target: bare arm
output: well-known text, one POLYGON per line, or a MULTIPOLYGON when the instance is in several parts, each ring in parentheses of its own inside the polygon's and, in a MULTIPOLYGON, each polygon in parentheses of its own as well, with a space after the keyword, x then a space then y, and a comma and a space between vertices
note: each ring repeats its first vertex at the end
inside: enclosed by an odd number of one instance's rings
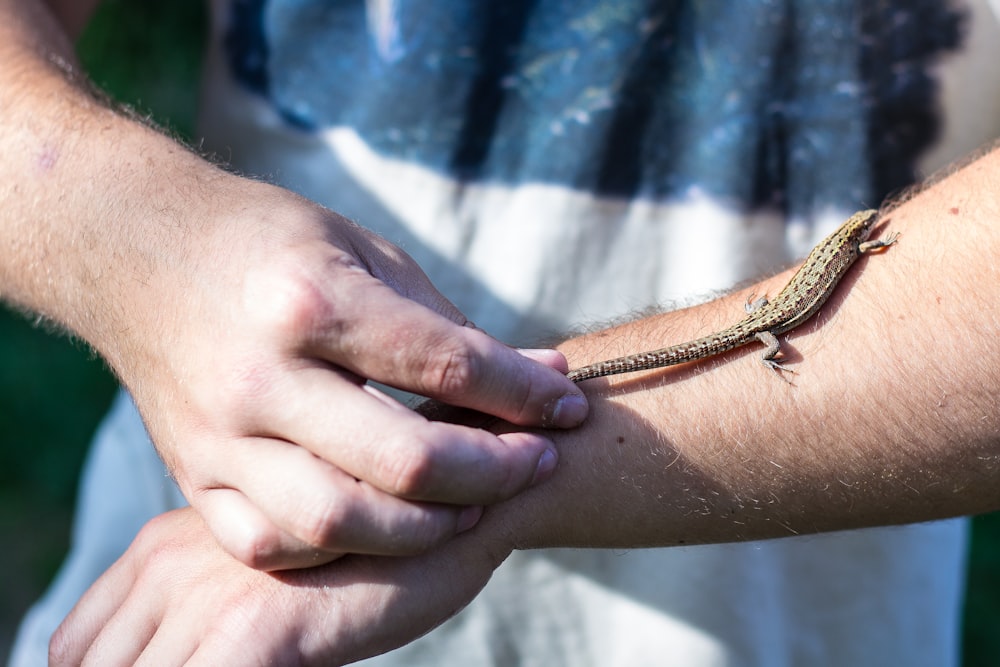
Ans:
POLYGON ((91 3, 57 3, 58 17, 40 0, 0 0, 0 258, 0 298, 47 318, 86 340, 107 360, 134 397, 155 442, 188 499, 204 515, 219 541, 245 562, 264 569, 322 562, 346 551, 413 554, 475 523, 482 505, 504 498, 545 477, 556 463, 548 439, 529 433, 498 437, 472 429, 430 423, 365 385, 368 378, 451 402, 470 403, 522 424, 573 426, 587 409, 579 390, 546 365, 564 365, 560 354, 544 353, 530 360, 471 327, 404 253, 356 225, 289 192, 227 174, 154 129, 110 108, 90 92, 60 21, 82 22, 91 3))
MULTIPOLYGON (((1000 152, 994 151, 890 212, 878 233, 900 232, 902 240, 882 255, 863 258, 818 317, 785 337, 790 364, 798 371, 791 386, 776 380, 755 361, 759 350, 747 349, 695 365, 587 382, 594 413, 583 429, 558 436, 562 465, 551 485, 511 502, 497 513, 517 546, 573 545, 604 546, 670 545, 776 537, 837 529, 928 520, 1000 509, 1000 346, 1000 152)), ((746 292, 702 306, 641 321, 567 343, 562 347, 573 367, 669 341, 682 341, 738 320, 746 292)), ((788 271, 750 290, 774 295, 788 279, 788 271)))
MULTIPOLYGON (((1000 508, 1000 361, 996 342, 1000 327, 1000 208, 1000 153, 992 153, 890 213, 886 226, 903 237, 883 256, 863 258, 815 320, 787 335, 786 351, 798 371, 791 387, 757 363, 758 351, 748 347, 695 365, 589 381, 592 415, 580 429, 555 435, 561 464, 551 481, 487 510, 480 525, 419 558, 349 558, 278 581, 218 555, 193 517, 182 512, 154 520, 116 566, 90 590, 53 640, 53 664, 75 664, 85 655, 96 662, 152 656, 192 656, 192 665, 230 659, 264 662, 292 654, 309 664, 339 664, 397 647, 426 632, 466 604, 513 549, 552 546, 635 547, 734 541, 925 520, 1000 508), (203 592, 227 604, 202 605, 190 592, 203 592), (135 617, 136 600, 148 600, 147 616, 135 617), (171 538, 173 525, 183 526, 186 543, 171 538), (282 609, 283 626, 273 627, 274 608, 282 609), (138 639, 149 626, 158 628, 153 640, 138 639)), ((745 296, 742 292, 699 307, 655 317, 565 343, 563 348, 573 367, 717 330, 740 317, 745 296)), ((757 293, 774 293, 789 279, 788 272, 755 286, 757 293)))

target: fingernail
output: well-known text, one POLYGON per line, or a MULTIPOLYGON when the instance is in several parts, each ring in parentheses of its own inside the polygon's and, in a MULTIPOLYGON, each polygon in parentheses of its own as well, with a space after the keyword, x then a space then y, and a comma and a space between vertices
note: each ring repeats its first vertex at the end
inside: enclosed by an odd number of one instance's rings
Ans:
POLYGON ((572 428, 577 426, 584 421, 588 413, 589 408, 586 400, 584 396, 580 394, 566 394, 557 400, 551 413, 551 424, 559 428, 572 428))
POLYGON ((554 359, 561 355, 558 351, 546 348, 517 348, 517 352, 523 356, 536 361, 547 360, 554 359))
POLYGON ((483 507, 479 506, 471 506, 464 509, 459 515, 456 527, 456 533, 461 533, 472 529, 479 521, 483 514, 483 507))
POLYGON ((568 371, 568 366, 564 355, 557 350, 540 348, 534 349, 521 348, 516 351, 526 358, 554 369, 564 374, 568 371))
POLYGON ((556 467, 558 456, 553 447, 548 447, 542 454, 539 459, 534 476, 531 483, 532 486, 548 480, 552 475, 556 467))

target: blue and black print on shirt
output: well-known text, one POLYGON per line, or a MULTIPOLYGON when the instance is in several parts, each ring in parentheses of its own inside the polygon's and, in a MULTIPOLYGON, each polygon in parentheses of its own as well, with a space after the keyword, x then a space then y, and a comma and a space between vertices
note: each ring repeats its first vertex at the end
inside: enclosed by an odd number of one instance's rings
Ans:
POLYGON ((304 133, 342 126, 353 128, 374 150, 470 182, 559 184, 612 197, 682 198, 698 191, 739 208, 776 207, 791 215, 805 215, 830 205, 847 208, 877 205, 882 196, 913 181, 916 157, 934 140, 937 123, 934 82, 929 70, 938 57, 961 44, 962 13, 946 3, 932 0, 749 0, 741 3, 724 0, 234 0, 225 48, 235 78, 268 100, 287 122, 304 133))

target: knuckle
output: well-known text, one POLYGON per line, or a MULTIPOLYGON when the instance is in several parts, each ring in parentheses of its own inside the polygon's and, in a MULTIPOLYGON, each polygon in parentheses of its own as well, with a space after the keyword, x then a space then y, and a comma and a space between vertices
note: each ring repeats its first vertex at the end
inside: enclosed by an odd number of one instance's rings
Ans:
POLYGON ((228 554, 251 569, 258 570, 269 570, 274 568, 277 558, 281 555, 282 541, 280 530, 268 521, 243 521, 235 520, 222 525, 210 521, 209 528, 215 540, 228 554))
POLYGON ((350 504, 342 499, 322 498, 311 503, 298 514, 295 537, 314 549, 327 550, 335 550, 339 547, 351 522, 351 516, 352 512, 350 504))
POLYGON ((246 535, 242 539, 232 543, 224 545, 227 551, 238 561, 255 570, 267 570, 273 565, 273 555, 275 551, 275 540, 273 534, 265 530, 255 530, 246 535))
POLYGON ((281 338, 287 340, 295 340, 308 333, 314 331, 330 319, 331 309, 329 301, 318 284, 302 273, 295 272, 284 275, 273 283, 270 289, 270 297, 261 302, 261 315, 265 318, 265 324, 281 338))
POLYGON ((423 447, 411 446, 405 447, 387 447, 382 450, 385 454, 376 462, 378 478, 384 491, 396 497, 415 499, 426 498, 431 491, 434 481, 434 469, 433 456, 423 447))
POLYGON ((150 564, 148 568, 143 569, 142 574, 146 576, 157 576, 159 566, 176 558, 178 551, 181 547, 175 539, 176 528, 167 512, 153 517, 142 526, 134 539, 130 548, 136 552, 143 562, 150 564))
POLYGON ((251 271, 246 279, 245 306, 262 328, 270 331, 280 339, 298 341, 317 331, 325 331, 338 324, 334 304, 336 297, 336 285, 353 275, 359 277, 367 274, 348 253, 337 252, 317 262, 305 262, 279 259, 263 268, 251 271), (340 275, 341 280, 335 281, 330 280, 332 274, 340 275))
POLYGON ((428 356, 422 372, 422 383, 427 390, 446 399, 460 396, 472 389, 479 374, 480 359, 466 346, 457 346, 453 344, 438 344, 428 356))

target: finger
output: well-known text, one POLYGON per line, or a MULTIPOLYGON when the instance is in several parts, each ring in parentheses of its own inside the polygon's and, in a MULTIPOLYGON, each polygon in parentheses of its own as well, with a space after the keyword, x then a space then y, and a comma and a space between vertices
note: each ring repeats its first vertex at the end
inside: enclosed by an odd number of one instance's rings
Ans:
POLYGON ((128 551, 99 578, 81 598, 50 640, 50 665, 93 665, 132 664, 156 629, 158 616, 162 611, 161 598, 157 597, 154 604, 138 604, 133 593, 144 574, 140 565, 145 561, 144 544, 156 543, 161 533, 162 516, 149 522, 134 540, 128 551))
POLYGON ((573 427, 582 422, 587 413, 586 402, 581 391, 560 373, 532 360, 474 328, 466 327, 413 300, 403 297, 387 285, 361 271, 354 271, 324 285, 327 301, 338 305, 325 310, 311 328, 309 351, 363 376, 394 387, 488 413, 519 425, 573 427))
POLYGON ((282 375, 279 395, 297 397, 279 406, 264 406, 258 416, 260 428, 268 425, 276 430, 269 434, 297 443, 355 478, 361 479, 394 496, 421 501, 462 505, 488 505, 509 498, 526 488, 550 471, 555 462, 555 448, 551 441, 539 434, 521 433, 499 436, 481 429, 430 421, 412 411, 391 402, 372 388, 362 390, 320 366, 282 375))
MULTIPOLYGON (((148 597, 144 597, 141 602, 133 596, 129 596, 118 610, 104 625, 94 639, 81 664, 98 666, 109 665, 134 665, 149 641, 156 631, 161 610, 159 606, 150 605, 148 597)), ((171 664, 162 661, 158 664, 171 664)))
MULTIPOLYGON (((259 655, 263 650, 250 641, 236 642, 228 635, 213 632, 206 639, 185 662, 185 667, 217 667, 222 664, 233 665, 289 665, 304 664, 294 649, 294 642, 285 642, 291 645, 282 651, 269 650, 269 653, 278 655, 259 655)), ((270 632, 262 636, 265 644, 272 636, 270 632)), ((279 644, 281 638, 275 638, 271 641, 279 644)))
POLYGON ((216 541, 230 555, 248 567, 258 570, 273 570, 298 567, 303 567, 335 560, 341 555, 332 549, 325 550, 308 544, 283 530, 262 511, 258 505, 236 488, 213 488, 199 491, 192 499, 192 504, 202 517, 216 541))
POLYGON ((231 591, 242 592, 246 586, 233 587, 232 582, 239 581, 243 571, 251 572, 222 552, 209 534, 203 520, 191 507, 162 514, 147 523, 121 560, 135 573, 131 580, 101 578, 87 594, 96 598, 125 591, 125 598, 101 628, 84 657, 83 665, 181 665, 195 649, 202 635, 210 630, 218 607, 227 607, 223 593, 231 591))
POLYGON ((79 665, 84 661, 84 657, 103 629, 119 610, 133 586, 136 576, 134 561, 128 557, 123 557, 113 564, 87 592, 80 599, 52 636, 49 647, 49 664, 54 665, 79 665))
MULTIPOLYGON (((166 618, 156 629, 154 633, 141 649, 132 663, 120 663, 124 664, 133 664, 133 667, 162 667, 172 665, 188 665, 191 656, 197 651, 201 637, 206 630, 211 630, 211 621, 206 618, 166 618)), ((227 664, 241 664, 231 662, 227 664)))
MULTIPOLYGON (((335 632, 329 621, 340 613, 357 613, 356 607, 345 611, 349 602, 332 592, 336 587, 336 578, 330 577, 321 585, 313 585, 310 577, 299 577, 304 585, 296 586, 283 582, 280 576, 247 571, 238 577, 240 588, 228 587, 222 593, 224 604, 215 606, 211 624, 199 638, 196 649, 184 664, 188 667, 227 665, 274 665, 335 664, 304 653, 302 649, 307 635, 331 636, 335 632)), ((311 572, 330 568, 312 568, 304 570, 292 570, 288 574, 311 572)), ((336 571, 338 563, 331 566, 336 571)))
POLYGON ((358 556, 350 556, 328 568, 281 573, 278 577, 295 587, 310 586, 329 591, 337 603, 326 606, 331 611, 324 619, 324 632, 301 633, 295 647, 301 655, 310 656, 315 664, 346 664, 391 650, 425 634, 464 607, 485 585, 491 574, 509 552, 490 540, 485 544, 479 540, 479 531, 470 531, 427 554, 413 558, 392 559, 358 556))
POLYGON ((476 508, 414 502, 394 497, 348 475, 297 446, 284 442, 260 439, 232 454, 225 483, 233 488, 211 489, 196 495, 194 502, 220 544, 240 561, 256 569, 268 570, 311 567, 331 561, 346 552, 391 555, 406 555, 421 552, 472 526, 479 515, 476 508))
POLYGON ((360 226, 359 231, 365 235, 375 248, 371 251, 359 253, 356 255, 371 275, 405 298, 421 304, 448 319, 462 326, 475 327, 452 302, 439 292, 418 264, 404 251, 360 226))

